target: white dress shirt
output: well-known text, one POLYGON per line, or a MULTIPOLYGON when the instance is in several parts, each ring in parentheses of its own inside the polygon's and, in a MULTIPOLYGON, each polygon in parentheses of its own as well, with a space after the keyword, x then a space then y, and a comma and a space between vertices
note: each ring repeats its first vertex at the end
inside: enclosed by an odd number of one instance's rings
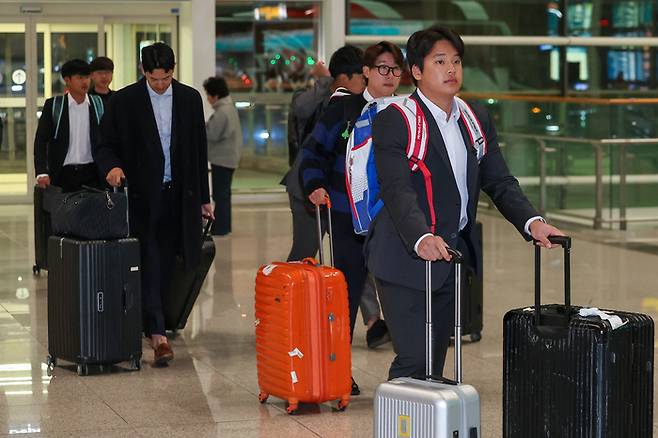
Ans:
POLYGON ((147 82, 147 87, 155 118, 164 157, 164 164, 163 183, 171 181, 172 177, 171 170, 171 156, 170 152, 172 127, 173 95, 172 85, 171 84, 163 94, 159 94, 154 91, 147 82))
MULTIPOLYGON (((468 218, 466 210, 468 204, 469 198, 467 186, 467 150, 458 122, 460 115, 457 104, 453 99, 451 111, 449 115, 430 100, 418 89, 417 92, 420 98, 430 111, 438 126, 444 141, 460 196, 461 202, 459 229, 461 232, 468 223, 468 218)), ((532 222, 536 220, 540 220, 544 221, 541 216, 535 216, 527 220, 524 227, 525 232, 530 235, 529 227, 532 222)), ((418 246, 423 239, 427 236, 432 236, 432 233, 426 233, 417 240, 414 246, 414 251, 418 253, 418 246)))
POLYGON ((68 106, 69 130, 69 141, 68 150, 63 165, 76 165, 92 163, 93 159, 91 148, 90 127, 90 103, 88 95, 85 95, 85 99, 82 103, 78 104, 70 94, 67 94, 68 106))

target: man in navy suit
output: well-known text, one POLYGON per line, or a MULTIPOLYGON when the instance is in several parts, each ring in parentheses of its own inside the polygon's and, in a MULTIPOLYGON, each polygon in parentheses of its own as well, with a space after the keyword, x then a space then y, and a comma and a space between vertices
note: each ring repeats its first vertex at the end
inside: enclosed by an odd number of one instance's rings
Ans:
MULTIPOLYGON (((389 107, 380 113, 373 124, 374 155, 384 207, 371 225, 365 249, 369 271, 376 277, 382 309, 389 328, 396 356, 389 370, 389 378, 425 375, 425 263, 432 260, 433 310, 435 353, 433 374, 441 376, 454 320, 454 265, 446 262, 451 260, 447 247, 456 248, 463 252, 467 263, 478 260, 475 230, 477 205, 480 189, 486 192, 506 219, 514 225, 526 240, 537 239, 542 246, 551 247, 548 236, 563 234, 545 222, 523 194, 516 179, 510 173, 499 148, 493 123, 485 108, 475 105, 471 106, 486 139, 487 148, 478 152, 477 144, 473 144, 464 118, 455 98, 462 85, 462 61, 465 46, 459 35, 445 28, 434 26, 412 34, 407 44, 407 60, 417 89, 411 96, 418 104, 427 121, 429 141, 424 162, 431 174, 431 193, 421 171, 411 172, 406 152, 408 137, 407 121, 395 107, 389 107)), ((475 272, 481 272, 481 266, 474 266, 475 272)))
POLYGON ((142 48, 142 66, 145 78, 113 94, 101 126, 102 142, 93 154, 102 173, 111 186, 120 186, 125 177, 129 183, 131 234, 140 240, 142 267, 142 302, 144 333, 151 339, 155 364, 162 365, 174 358, 165 334, 162 296, 169 283, 176 254, 182 253, 187 269, 191 269, 200 262, 202 244, 200 231, 202 214, 213 218, 213 211, 209 198, 207 148, 205 125, 201 96, 196 90, 172 79, 175 62, 173 50, 162 42, 142 48))

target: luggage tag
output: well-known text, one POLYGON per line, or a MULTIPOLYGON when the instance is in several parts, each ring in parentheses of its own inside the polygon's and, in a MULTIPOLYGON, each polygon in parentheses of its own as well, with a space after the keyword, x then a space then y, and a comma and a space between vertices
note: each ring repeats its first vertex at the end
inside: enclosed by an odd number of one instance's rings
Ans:
POLYGON ((269 276, 271 273, 277 266, 273 264, 268 264, 270 265, 266 265, 262 270, 263 274, 267 276, 269 276))
POLYGON ((628 323, 628 320, 624 321, 618 316, 613 314, 610 312, 602 311, 595 307, 593 308, 581 308, 579 311, 579 316, 584 317, 589 317, 596 316, 610 323, 612 330, 616 330, 616 329, 621 327, 628 323))

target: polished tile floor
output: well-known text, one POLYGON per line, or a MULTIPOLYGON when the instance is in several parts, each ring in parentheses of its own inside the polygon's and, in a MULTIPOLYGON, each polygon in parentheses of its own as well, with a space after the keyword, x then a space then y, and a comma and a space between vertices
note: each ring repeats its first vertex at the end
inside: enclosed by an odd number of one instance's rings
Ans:
MULTIPOLYGON (((345 412, 334 412, 330 404, 303 407, 299 415, 287 416, 284 402, 273 398, 263 405, 258 404, 254 338, 253 291, 255 272, 260 264, 285 257, 290 245, 290 217, 285 205, 245 205, 234 208, 234 234, 216 240, 217 256, 186 329, 173 342, 176 358, 167 369, 155 369, 148 365, 153 356, 145 344, 143 370, 129 373, 118 367, 78 378, 73 367, 59 367, 49 374, 44 363, 47 352, 47 276, 33 277, 31 269, 34 260, 32 211, 30 206, 0 206, 0 436, 19 434, 49 437, 365 437, 372 436, 372 396, 376 385, 384 379, 393 354, 389 344, 372 351, 365 348, 365 329, 359 324, 353 347, 353 371, 362 391, 345 412)), ((485 254, 485 326, 482 342, 464 346, 464 380, 477 388, 481 395, 483 438, 501 437, 502 317, 507 309, 532 304, 532 250, 505 221, 494 215, 483 215, 485 254)), ((651 227, 626 233, 569 230, 575 237, 573 253, 573 303, 644 312, 658 317, 657 229, 651 227)), ((544 257, 545 301, 555 302, 561 300, 562 262, 560 250, 544 257)))

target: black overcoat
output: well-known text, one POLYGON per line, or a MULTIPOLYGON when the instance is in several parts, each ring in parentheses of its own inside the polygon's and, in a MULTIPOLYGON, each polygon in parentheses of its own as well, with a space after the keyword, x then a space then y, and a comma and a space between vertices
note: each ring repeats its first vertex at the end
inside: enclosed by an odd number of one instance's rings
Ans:
MULTIPOLYGON (((128 180, 129 190, 131 235, 136 237, 145 236, 146 228, 155 226, 152 212, 157 210, 155 203, 160 201, 164 170, 164 157, 153 110, 147 88, 147 80, 143 79, 114 93, 101 123, 101 141, 94 151, 94 157, 102 174, 106 175, 114 167, 122 168, 128 180)), ((201 237, 201 205, 209 202, 207 147, 205 124, 201 96, 196 90, 173 80, 173 94, 171 146, 170 151, 175 198, 180 219, 180 252, 184 257, 187 268, 194 266, 200 261, 201 237)))

